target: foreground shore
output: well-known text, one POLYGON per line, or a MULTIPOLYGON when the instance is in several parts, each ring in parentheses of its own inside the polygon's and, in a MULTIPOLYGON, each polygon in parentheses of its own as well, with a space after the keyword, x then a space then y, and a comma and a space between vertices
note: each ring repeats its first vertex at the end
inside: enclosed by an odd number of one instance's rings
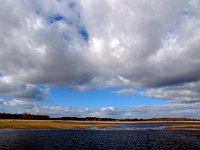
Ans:
MULTIPOLYGON (((77 121, 57 120, 30 120, 10 119, 1 119, 0 122, 0 129, 65 129, 78 128, 82 129, 87 128, 103 128, 116 127, 121 125, 122 124, 126 124, 153 123, 164 123, 160 121, 146 121, 130 122, 126 122, 102 121, 77 121)), ((179 122, 179 124, 178 125, 174 125, 166 126, 163 128, 170 129, 179 129, 196 130, 200 130, 200 122, 198 121, 186 121, 184 122, 179 122)))

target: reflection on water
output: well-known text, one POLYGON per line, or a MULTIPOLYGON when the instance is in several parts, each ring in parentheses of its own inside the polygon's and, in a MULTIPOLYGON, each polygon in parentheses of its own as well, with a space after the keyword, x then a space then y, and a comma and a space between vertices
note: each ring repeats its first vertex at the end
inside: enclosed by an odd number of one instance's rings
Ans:
MULTIPOLYGON (((161 122, 159 123, 132 123, 122 124, 116 127, 115 128, 127 130, 145 130, 152 129, 154 130, 163 129, 167 126, 180 124, 179 122, 161 122)), ((182 124, 184 123, 180 123, 182 124)))
MULTIPOLYGON (((96 149, 94 150, 103 149, 111 149, 115 150, 119 149, 123 150, 128 149, 174 149, 200 149, 200 131, 168 130, 157 130, 147 129, 147 124, 137 124, 136 126, 132 124, 123 124, 121 127, 122 130, 118 129, 116 130, 112 129, 102 130, 77 130, 73 129, 69 130, 44 130, 8 129, 0 129, 0 149, 14 149, 27 150, 35 149, 33 150, 48 149, 96 149), (122 128, 134 128, 139 126, 147 130, 125 130, 122 128)), ((154 124, 153 125, 158 126, 154 124)))

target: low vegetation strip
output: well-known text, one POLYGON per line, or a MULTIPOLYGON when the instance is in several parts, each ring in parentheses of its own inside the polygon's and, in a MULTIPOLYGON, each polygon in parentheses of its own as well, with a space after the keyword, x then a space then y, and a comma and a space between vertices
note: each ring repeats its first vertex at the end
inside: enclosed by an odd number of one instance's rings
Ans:
POLYGON ((50 118, 50 117, 46 115, 42 115, 30 114, 26 113, 20 114, 16 114, 4 113, 0 113, 0 119, 28 119, 32 120, 30 119, 37 120, 49 120, 50 118))
POLYGON ((67 123, 66 121, 60 120, 52 121, 54 120, 23 120, 7 119, 3 119, 1 120, 0 121, 0 128, 3 129, 1 128, 25 129, 59 129, 76 128, 105 128, 110 127, 115 125, 112 124, 96 123, 90 124, 92 123, 75 123, 77 122, 71 123, 67 123))

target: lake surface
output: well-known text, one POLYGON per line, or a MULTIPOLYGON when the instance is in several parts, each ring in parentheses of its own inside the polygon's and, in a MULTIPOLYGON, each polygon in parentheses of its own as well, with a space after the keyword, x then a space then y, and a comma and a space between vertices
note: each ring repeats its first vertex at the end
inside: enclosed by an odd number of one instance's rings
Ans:
POLYGON ((104 150, 108 149, 117 150, 123 150, 130 149, 134 150, 141 149, 155 150, 160 149, 167 149, 165 150, 173 149, 177 150, 188 149, 192 149, 196 150, 200 149, 200 131, 188 130, 172 130, 162 129, 163 124, 146 124, 123 124, 116 128, 100 129, 73 129, 53 130, 43 129, 39 130, 29 129, 0 129, 0 149, 32 150, 65 149, 70 150, 77 149, 85 149, 104 150))
POLYGON ((185 123, 175 122, 163 122, 155 123, 151 123, 145 122, 147 123, 127 123, 123 124, 123 123, 118 126, 113 128, 115 130, 117 129, 124 130, 122 129, 127 130, 146 130, 151 129, 156 130, 163 129, 167 126, 174 125, 183 124, 185 123))

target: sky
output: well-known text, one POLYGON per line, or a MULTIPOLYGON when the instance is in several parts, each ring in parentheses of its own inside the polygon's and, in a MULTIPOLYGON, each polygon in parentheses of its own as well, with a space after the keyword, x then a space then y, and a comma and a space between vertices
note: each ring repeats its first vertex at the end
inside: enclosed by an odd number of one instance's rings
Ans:
POLYGON ((82 117, 138 118, 181 117, 200 119, 200 0, 194 0, 76 0, 0 0, 0 7, 0 112, 11 113, 23 113, 44 114, 53 117, 71 116, 82 117))

